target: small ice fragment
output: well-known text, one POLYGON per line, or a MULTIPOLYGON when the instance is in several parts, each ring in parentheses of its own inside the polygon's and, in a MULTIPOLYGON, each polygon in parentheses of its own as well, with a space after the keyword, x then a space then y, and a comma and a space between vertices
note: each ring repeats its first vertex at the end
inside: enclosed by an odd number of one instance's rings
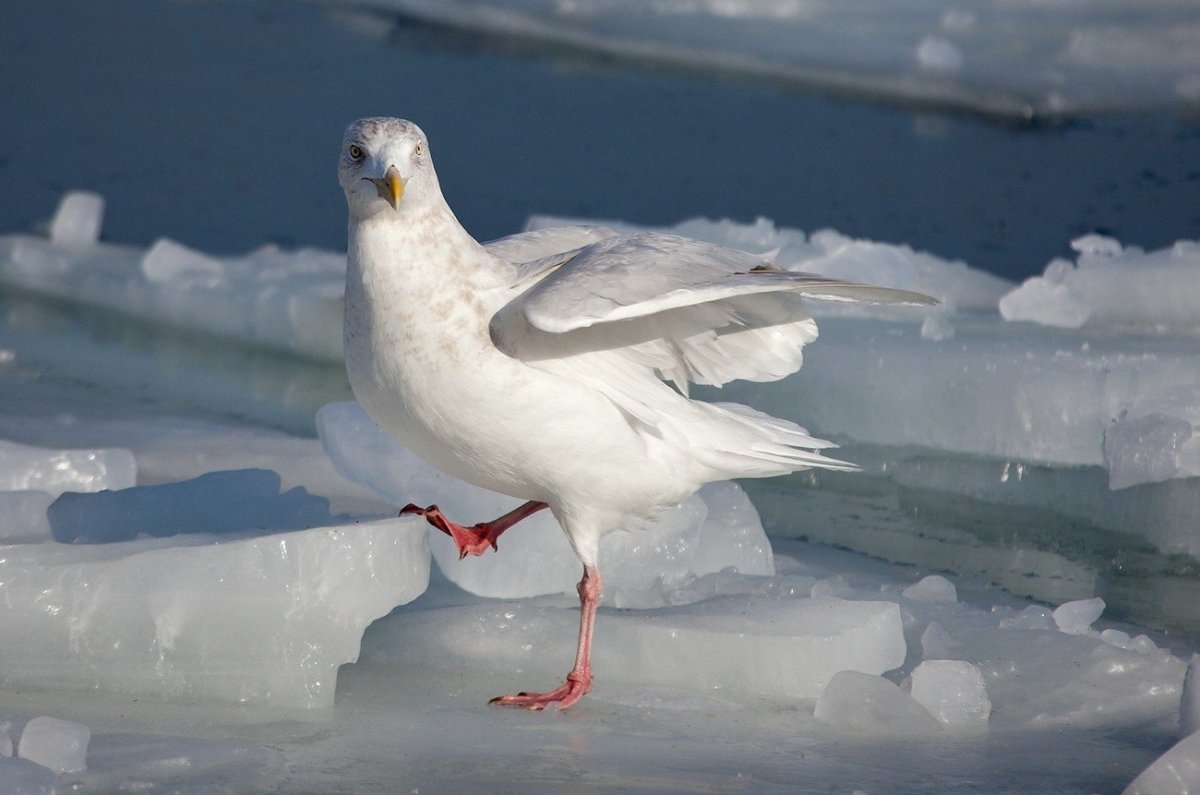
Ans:
POLYGON ((72 773, 86 771, 86 756, 91 733, 86 725, 47 716, 39 716, 29 721, 22 732, 18 748, 19 756, 59 773, 72 773))
POLYGON ((1181 736, 1188 736, 1200 729, 1200 654, 1193 654, 1189 663, 1183 685, 1180 709, 1179 727, 1181 736))
POLYGON ((944 577, 936 574, 927 576, 917 583, 906 588, 902 592, 903 596, 913 601, 931 603, 955 603, 957 599, 956 586, 944 577))
POLYGON ((1180 741, 1156 760, 1133 781, 1124 791, 1123 795, 1163 795, 1167 794, 1184 795, 1200 791, 1200 733, 1193 733, 1180 741))
POLYGON ((977 22, 976 14, 971 10, 951 8, 943 12, 940 23, 940 28, 944 31, 950 33, 965 33, 974 29, 977 22))
POLYGON ((991 704, 981 672, 976 666, 964 661, 950 660, 925 660, 912 671, 912 698, 927 709, 933 716, 944 724, 953 725, 985 725, 991 712, 991 704))
POLYGON ((1158 650, 1157 644, 1145 634, 1139 634, 1131 639, 1129 648, 1141 654, 1149 654, 1158 650))
POLYGON ((1043 607, 1035 605, 1027 606, 1021 613, 1013 617, 1002 619, 999 623, 999 629, 1010 629, 1033 630, 1051 629, 1055 627, 1050 611, 1043 607))
POLYGON ((94 244, 98 241, 102 225, 105 204, 103 197, 95 193, 80 191, 73 191, 65 194, 61 199, 50 225, 50 238, 53 243, 66 246, 82 246, 94 244))
POLYGON ((1128 633, 1114 629, 1105 629, 1100 634, 1100 640, 1115 647, 1123 649, 1131 649, 1131 639, 1128 633))
POLYGON ((1192 440, 1194 433, 1193 425, 1184 419, 1155 412, 1133 419, 1121 419, 1105 430, 1103 447, 1105 464, 1109 472, 1109 487, 1115 490, 1145 483, 1161 482, 1192 473, 1181 473, 1181 455, 1186 444, 1192 440))
POLYGON ((1106 606, 1104 600, 1098 596, 1090 599, 1073 601, 1065 603, 1054 610, 1053 617, 1058 629, 1064 633, 1077 635, 1086 634, 1093 623, 1100 617, 1106 606))
POLYGON ((162 238, 156 241, 143 256, 141 264, 142 272, 151 283, 196 286, 211 288, 219 286, 225 280, 225 266, 221 261, 166 238, 162 238))
POLYGON ((850 586, 844 575, 839 574, 818 581, 812 586, 811 596, 815 598, 837 598, 850 599, 856 595, 855 589, 850 586))
POLYGON ((893 683, 881 677, 854 671, 841 671, 831 678, 817 701, 814 714, 817 719, 828 724, 868 734, 910 734, 916 731, 937 729, 938 723, 927 709, 893 683))
POLYGON ((916 53, 917 62, 921 69, 929 71, 950 74, 958 73, 963 68, 964 56, 960 48, 951 42, 941 37, 929 35, 922 39, 917 48, 916 53))
POLYGON ((1110 237, 1094 233, 1081 236, 1070 242, 1070 247, 1080 254, 1108 257, 1114 257, 1120 255, 1123 249, 1119 241, 1110 237))
POLYGON ((936 621, 931 621, 920 637, 923 658, 927 660, 934 659, 949 659, 956 649, 961 648, 961 643, 953 639, 941 624, 936 621))
POLYGON ((1089 304, 1066 284, 1056 283, 1046 277, 1032 277, 1001 298, 998 305, 1001 316, 1008 322, 1022 321, 1063 328, 1080 328, 1090 319, 1093 310, 1089 304))
POLYGON ((944 315, 933 315, 931 314, 924 319, 920 331, 920 336, 924 339, 935 341, 942 341, 948 339, 953 338, 955 331, 954 326, 948 321, 944 315))

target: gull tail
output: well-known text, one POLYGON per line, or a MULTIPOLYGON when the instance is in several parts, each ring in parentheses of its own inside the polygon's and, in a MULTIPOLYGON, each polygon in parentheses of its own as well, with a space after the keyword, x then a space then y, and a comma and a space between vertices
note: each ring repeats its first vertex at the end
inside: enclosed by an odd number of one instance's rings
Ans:
POLYGON ((833 443, 812 436, 801 426, 736 403, 697 403, 698 407, 707 415, 708 420, 699 431, 704 434, 703 440, 697 440, 695 455, 698 462, 715 473, 714 479, 775 476, 809 468, 818 468, 839 471, 858 471, 858 465, 825 456, 821 451, 836 447, 833 443))

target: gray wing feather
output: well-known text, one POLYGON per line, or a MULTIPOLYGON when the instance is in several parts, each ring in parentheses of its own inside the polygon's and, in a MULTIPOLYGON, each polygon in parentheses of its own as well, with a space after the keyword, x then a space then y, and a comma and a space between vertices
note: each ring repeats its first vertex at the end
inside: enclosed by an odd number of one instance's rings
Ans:
POLYGON ((603 323, 650 315, 664 311, 759 293, 788 292, 811 299, 862 303, 931 304, 937 301, 920 293, 849 282, 811 274, 786 271, 765 260, 747 253, 673 235, 647 232, 625 235, 615 235, 579 249, 557 269, 528 290, 520 300, 522 314, 532 326, 551 333, 563 333, 603 323))
POLYGON ((929 304, 937 302, 922 294, 786 271, 755 255, 669 234, 645 232, 621 235, 611 234, 573 251, 554 253, 522 266, 524 290, 496 314, 491 323, 492 341, 507 354, 548 367, 565 359, 611 352, 624 361, 672 382, 686 395, 688 382, 718 386, 736 379, 767 381, 783 378, 801 367, 803 346, 817 337, 816 325, 802 305, 802 299, 878 303, 929 304))

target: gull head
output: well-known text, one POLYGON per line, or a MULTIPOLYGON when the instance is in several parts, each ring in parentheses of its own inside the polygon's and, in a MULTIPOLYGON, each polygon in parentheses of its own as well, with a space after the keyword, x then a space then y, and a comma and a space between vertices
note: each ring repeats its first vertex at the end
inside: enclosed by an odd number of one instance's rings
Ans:
POLYGON ((338 169, 339 181, 345 193, 352 217, 365 218, 384 212, 399 214, 440 194, 428 149, 427 138, 417 125, 399 118, 375 117, 357 120, 347 128, 343 138, 338 169))

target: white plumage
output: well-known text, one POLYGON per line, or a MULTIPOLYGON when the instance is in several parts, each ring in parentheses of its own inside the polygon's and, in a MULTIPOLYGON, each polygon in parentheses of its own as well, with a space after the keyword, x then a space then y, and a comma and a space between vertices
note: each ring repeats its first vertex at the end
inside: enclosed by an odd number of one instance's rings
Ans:
POLYGON ((549 693, 506 696, 497 702, 536 708, 571 705, 591 687, 588 654, 600 578, 596 568, 598 539, 683 499, 710 480, 775 475, 810 467, 854 468, 821 453, 831 445, 794 424, 736 404, 709 404, 688 398, 688 382, 718 386, 736 378, 770 382, 799 369, 803 347, 817 337, 816 324, 804 310, 804 299, 925 304, 932 300, 918 294, 790 272, 746 253, 663 233, 618 234, 600 227, 566 227, 522 234, 481 246, 461 227, 442 196, 423 132, 409 121, 377 118, 357 121, 346 131, 338 172, 350 209, 344 353, 352 388, 365 409, 383 428, 443 471, 480 486, 528 500, 514 515, 467 529, 446 521, 436 508, 416 509, 454 538, 463 552, 482 553, 509 525, 546 504, 560 522, 586 570, 580 590, 583 617, 576 666, 563 686, 549 693))

